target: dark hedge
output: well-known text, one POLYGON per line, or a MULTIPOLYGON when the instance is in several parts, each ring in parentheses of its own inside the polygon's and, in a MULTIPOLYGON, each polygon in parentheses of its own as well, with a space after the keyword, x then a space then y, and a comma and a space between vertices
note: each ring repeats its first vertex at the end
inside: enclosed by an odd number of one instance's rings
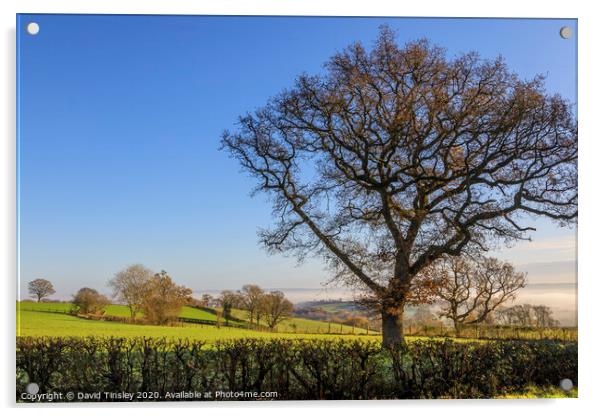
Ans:
MULTIPOLYGON (((244 339, 222 342, 212 346, 197 341, 148 338, 58 338, 18 337, 17 342, 17 401, 29 401, 22 396, 28 383, 35 382, 40 388, 39 393, 152 392, 136 396, 131 400, 175 400, 165 397, 166 393, 197 392, 210 394, 194 400, 217 400, 215 392, 277 392, 277 400, 336 399, 487 398, 519 391, 529 386, 555 386, 565 377, 577 384, 577 343, 552 341, 504 341, 473 343, 445 341, 415 341, 404 347, 383 349, 378 343, 361 341, 269 340, 244 339)), ((130 399, 102 397, 103 401, 130 399)), ((100 400, 90 395, 87 400, 100 400)))

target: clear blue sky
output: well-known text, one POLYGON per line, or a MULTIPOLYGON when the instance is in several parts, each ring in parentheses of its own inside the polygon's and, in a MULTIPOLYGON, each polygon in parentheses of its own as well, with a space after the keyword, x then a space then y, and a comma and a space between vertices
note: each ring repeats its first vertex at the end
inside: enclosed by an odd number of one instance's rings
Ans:
MULTIPOLYGON (((270 225, 270 204, 262 197, 252 198, 248 195, 253 184, 218 147, 221 131, 234 125, 238 115, 262 105, 269 97, 289 86, 300 72, 317 73, 332 54, 356 40, 372 45, 381 24, 388 23, 398 34, 399 42, 425 37, 446 48, 450 55, 475 49, 485 57, 505 56, 509 66, 525 78, 546 73, 548 89, 576 102, 576 20, 548 20, 232 17, 48 15, 19 15, 18 20, 18 80, 20 215, 20 286, 39 276, 53 281, 59 297, 65 298, 84 285, 107 291, 105 283, 121 267, 139 261, 154 269, 166 269, 177 281, 196 290, 235 288, 251 281, 267 288, 317 287, 327 278, 319 261, 311 261, 298 268, 294 260, 265 254, 257 243, 257 228, 270 225), (572 27, 575 37, 566 41, 559 36, 559 28, 565 25, 572 27), (29 36, 24 29, 31 20, 40 23, 39 35, 29 36)), ((574 231, 559 230, 541 221, 533 247, 523 245, 501 254, 519 264, 529 264, 542 246, 556 247, 542 252, 537 263, 574 260, 574 231)), ((556 280, 569 282, 575 275, 567 272, 556 280)))

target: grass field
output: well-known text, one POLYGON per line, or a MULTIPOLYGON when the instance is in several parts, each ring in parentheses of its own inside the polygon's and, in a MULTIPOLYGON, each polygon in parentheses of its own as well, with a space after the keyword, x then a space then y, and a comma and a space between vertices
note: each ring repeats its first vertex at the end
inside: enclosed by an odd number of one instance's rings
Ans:
MULTIPOLYGON (((43 302, 39 303, 30 301, 24 301, 20 302, 17 302, 17 313, 19 309, 23 310, 42 311, 52 312, 50 311, 58 312, 67 313, 73 308, 73 304, 69 303, 47 302, 49 303, 43 302)), ((113 306, 120 307, 120 305, 110 305, 113 306)))
MULTIPOLYGON (((301 318, 292 317, 281 322, 276 328, 278 332, 317 333, 353 334, 365 334, 367 333, 365 328, 353 328, 352 326, 326 322, 301 318)), ((232 316, 238 319, 247 321, 248 319, 247 311, 236 309, 232 309, 232 316)), ((369 331, 369 334, 373 335, 377 335, 378 331, 369 331)), ((266 325, 265 321, 260 320, 260 324, 266 325)))
POLYGON ((202 320, 215 322, 217 321, 217 317, 215 313, 211 313, 207 311, 196 308, 188 307, 189 306, 184 306, 179 316, 183 318, 197 319, 202 320))
MULTIPOLYGON (((331 324, 331 334, 324 333, 328 330, 328 323, 298 318, 292 318, 279 327, 279 332, 261 331, 243 328, 208 325, 181 323, 176 326, 139 325, 81 318, 67 314, 73 306, 67 303, 38 303, 25 301, 17 303, 17 336, 72 336, 79 337, 92 336, 139 337, 143 336, 152 337, 183 338, 202 340, 212 343, 221 339, 231 339, 248 337, 255 338, 292 338, 315 339, 333 339, 337 338, 371 340, 380 340, 380 336, 375 331, 366 336, 366 331, 356 328, 353 335, 351 327, 342 325, 343 333, 339 333, 341 325, 331 324), (297 325, 296 334, 292 330, 292 325, 297 325)), ((180 317, 215 321, 216 315, 196 308, 184 307, 180 317)), ((129 309, 122 305, 111 305, 105 310, 108 315, 129 317, 129 309)), ((235 310, 232 315, 240 319, 245 319, 245 311, 235 310)), ((407 337, 408 340, 426 339, 426 337, 407 337)))
MULTIPOLYGON (((164 326, 142 325, 85 319, 67 314, 74 306, 69 303, 40 303, 25 301, 17 303, 17 335, 22 336, 100 336, 137 337, 141 336, 198 339, 212 343, 220 339, 230 339, 247 337, 260 338, 313 338, 322 339, 342 336, 346 338, 379 339, 374 332, 369 336, 365 335, 366 331, 356 328, 354 336, 352 327, 336 324, 331 325, 332 332, 342 331, 343 335, 327 335, 328 323, 297 318, 291 318, 279 326, 278 332, 260 331, 242 328, 195 324, 181 323, 177 326, 164 326)), ((197 319, 216 322, 217 316, 209 311, 184 306, 180 315, 181 318, 197 319)), ((122 305, 110 305, 104 310, 107 315, 123 317, 130 317, 129 308, 122 305)), ((234 310, 233 317, 246 320, 246 311, 234 310)))
POLYGON ((22 310, 18 315, 17 330, 17 336, 68 336, 83 337, 87 336, 122 337, 151 337, 184 338, 202 340, 212 343, 218 340, 249 337, 254 338, 290 338, 323 339, 342 337, 349 339, 355 338, 379 340, 379 336, 307 334, 277 333, 249 330, 241 328, 225 327, 218 328, 212 325, 184 324, 180 326, 160 326, 128 324, 117 322, 90 320, 60 313, 22 310))
MULTIPOLYGON (((287 332, 307 334, 318 333, 326 334, 330 330, 331 333, 354 334, 367 334, 365 329, 351 327, 351 326, 325 322, 299 318, 289 318, 277 326, 277 332, 287 332)), ((53 312, 68 313, 74 306, 70 303, 44 302, 40 303, 28 301, 17 302, 17 308, 24 312, 53 312)), ((195 319, 216 322, 217 315, 208 311, 186 306, 181 309, 180 318, 195 319)), ((113 305, 106 306, 105 311, 106 315, 121 317, 130 317, 130 311, 125 305, 113 305)), ((241 323, 234 321, 229 322, 233 326, 246 326, 247 316, 246 311, 235 309, 231 312, 233 317, 246 322, 241 323)), ((371 336, 379 334, 374 331, 370 331, 371 336)))

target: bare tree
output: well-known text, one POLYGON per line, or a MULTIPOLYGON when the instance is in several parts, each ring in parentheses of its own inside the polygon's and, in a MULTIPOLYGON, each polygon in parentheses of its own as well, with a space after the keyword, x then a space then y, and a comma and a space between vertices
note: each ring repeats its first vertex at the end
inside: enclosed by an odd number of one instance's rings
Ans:
POLYGON ((128 306, 130 310, 131 318, 135 318, 137 313, 142 309, 145 294, 150 281, 154 274, 152 271, 141 264, 133 264, 115 274, 115 276, 109 281, 109 285, 112 289, 114 298, 128 306))
POLYGON ((541 328, 549 328, 558 326, 559 322, 553 318, 553 314, 551 308, 547 306, 543 305, 536 305, 532 307, 533 316, 533 320, 536 327, 541 328))
POLYGON ((207 308, 212 306, 214 302, 214 298, 209 294, 203 294, 201 297, 200 302, 202 306, 203 307, 207 308))
POLYGON ((519 305, 515 305, 509 308, 510 320, 515 325, 524 327, 531 326, 533 323, 531 310, 532 306, 529 304, 521 304, 519 305))
POLYGON ((238 293, 228 290, 223 290, 218 299, 219 304, 222 308, 222 314, 227 325, 232 317, 232 309, 237 307, 242 306, 242 296, 238 293))
POLYGON ((276 226, 260 232, 260 240, 272 253, 287 252, 299 256, 322 255, 334 272, 334 280, 366 290, 380 305, 384 345, 402 343, 402 316, 404 307, 413 294, 413 279, 441 256, 458 256, 468 249, 486 249, 501 240, 508 242, 526 238, 533 227, 523 221, 541 215, 564 225, 575 223, 577 215, 577 126, 569 103, 558 95, 547 95, 541 76, 526 82, 510 71, 502 60, 483 60, 474 52, 448 60, 443 50, 423 40, 398 46, 390 29, 384 27, 373 50, 369 51, 357 43, 330 58, 323 76, 300 75, 294 86, 269 101, 264 108, 240 118, 237 131, 223 133, 222 146, 258 181, 255 191, 270 194, 276 226))
POLYGON ((190 301, 192 292, 191 289, 176 284, 164 270, 152 276, 144 292, 142 307, 145 317, 148 322, 161 325, 169 323, 176 320, 183 306, 190 301))
POLYGON ((73 297, 72 303, 74 304, 78 313, 85 314, 97 314, 102 313, 105 307, 110 304, 109 299, 94 289, 83 287, 73 297))
POLYGON ((41 302, 44 298, 55 293, 52 283, 48 280, 39 278, 29 282, 28 286, 28 290, 31 296, 36 298, 37 302, 41 302))
POLYGON ((505 326, 509 326, 512 325, 511 307, 500 306, 497 310, 494 311, 494 322, 499 325, 505 326))
POLYGON ((524 327, 532 326, 540 328, 546 328, 558 326, 559 322, 553 318, 552 310, 548 306, 542 305, 519 304, 506 308, 502 308, 497 315, 497 321, 504 325, 514 325, 524 327))
POLYGON ((244 307, 248 314, 250 323, 253 323, 254 318, 258 326, 260 324, 261 312, 261 302, 264 291, 260 287, 256 285, 249 284, 243 286, 242 291, 242 302, 244 307))
POLYGON ((515 271, 511 264, 493 258, 465 256, 461 257, 444 257, 431 266, 431 272, 439 278, 441 283, 437 287, 438 295, 443 304, 439 315, 453 321, 456 332, 458 333, 462 324, 474 324, 484 322, 491 314, 495 310, 508 301, 514 300, 518 290, 526 285, 526 275, 515 271))
POLYGON ((279 323, 288 318, 293 310, 293 305, 285 296, 281 291, 272 291, 261 296, 261 310, 263 313, 268 327, 273 330, 279 323))

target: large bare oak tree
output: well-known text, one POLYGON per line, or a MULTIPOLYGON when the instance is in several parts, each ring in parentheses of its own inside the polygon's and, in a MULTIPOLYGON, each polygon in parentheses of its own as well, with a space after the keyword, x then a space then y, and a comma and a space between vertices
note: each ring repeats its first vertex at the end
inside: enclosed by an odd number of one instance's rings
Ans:
POLYGON ((577 216, 577 128, 569 103, 559 96, 546 94, 541 76, 525 82, 509 70, 502 59, 482 60, 475 52, 449 59, 443 50, 423 40, 398 46, 390 29, 384 28, 371 52, 358 43, 331 57, 322 75, 300 75, 293 87, 281 93, 256 112, 241 117, 236 131, 224 133, 222 144, 258 182, 256 191, 266 192, 273 200, 274 229, 260 231, 261 241, 271 252, 291 252, 302 257, 312 254, 324 255, 338 280, 367 289, 378 302, 382 317, 383 344, 402 344, 402 315, 405 304, 412 295, 414 277, 443 255, 456 256, 468 249, 487 249, 493 241, 526 238, 532 216, 545 216, 565 225, 574 222, 577 216))

